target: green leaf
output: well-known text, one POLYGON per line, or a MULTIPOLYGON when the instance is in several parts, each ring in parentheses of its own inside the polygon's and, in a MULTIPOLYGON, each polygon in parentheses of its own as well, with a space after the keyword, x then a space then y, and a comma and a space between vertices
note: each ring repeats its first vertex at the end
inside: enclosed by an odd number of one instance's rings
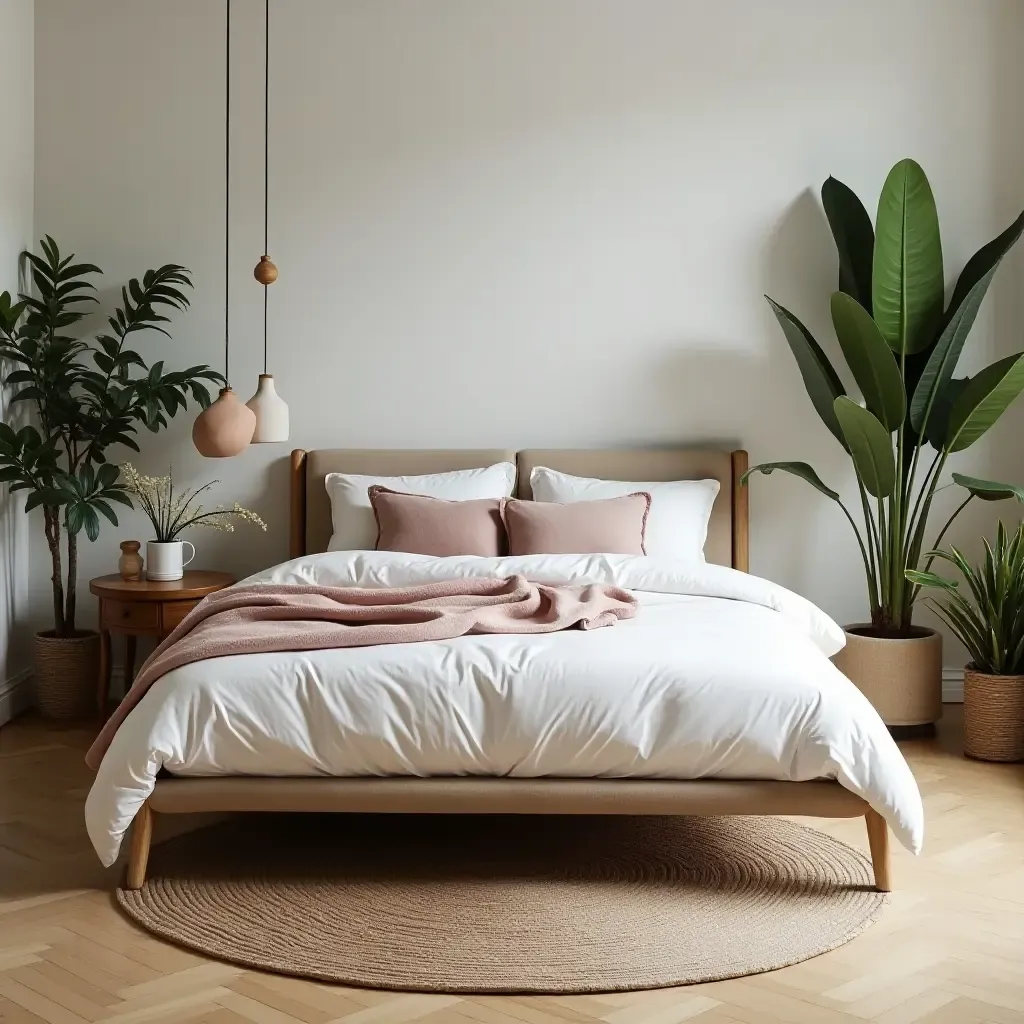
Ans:
POLYGON ((822 185, 821 198, 839 255, 839 290, 853 298, 870 314, 872 309, 872 266, 874 243, 874 232, 870 217, 856 194, 845 184, 830 176, 822 185))
POLYGON ((831 313, 834 327, 846 360, 864 396, 867 407, 890 431, 896 430, 903 421, 905 412, 905 395, 903 381, 894 356, 873 319, 857 300, 842 292, 834 292, 831 298, 831 313))
POLYGON ((913 395, 910 411, 912 424, 918 433, 922 432, 941 393, 951 379, 966 340, 972 328, 985 295, 1002 259, 1024 232, 1024 212, 1006 230, 975 253, 965 266, 958 280, 951 300, 946 323, 929 357, 913 395))
POLYGON ((886 341, 895 352, 909 354, 927 349, 934 339, 934 332, 941 318, 944 294, 943 266, 938 217, 932 192, 923 169, 914 160, 904 159, 894 166, 887 177, 880 196, 876 221, 872 282, 873 315, 886 341))
POLYGON ((845 395, 845 389, 823 351, 803 324, 791 313, 769 297, 765 296, 775 315, 797 362, 806 390, 819 416, 830 431, 845 448, 847 444, 834 411, 834 403, 837 397, 845 395))
POLYGON ((103 272, 97 265, 87 263, 62 267, 60 271, 58 277, 62 281, 80 277, 86 274, 102 274, 103 272))
POLYGON ((65 520, 65 525, 68 532, 72 534, 76 534, 81 531, 83 524, 83 505, 79 502, 68 505, 65 520))
POLYGON ((937 450, 943 450, 950 435, 949 430, 951 413, 956 400, 969 382, 970 378, 951 378, 938 395, 927 422, 926 435, 928 442, 937 450))
POLYGON ((1024 352, 1000 360, 986 368, 968 381, 953 405, 950 415, 946 451, 951 452, 963 451, 989 430, 1024 388, 1024 352))
POLYGON ((803 480, 825 495, 836 501, 840 500, 839 493, 827 486, 809 464, 801 462, 775 462, 756 465, 745 472, 741 480, 741 484, 746 484, 753 473, 761 473, 765 475, 769 475, 777 470, 791 474, 803 480))
POLYGON ((94 499, 92 503, 93 507, 97 509, 117 528, 118 522, 117 517, 114 511, 108 503, 102 499, 94 499))
POLYGON ((111 489, 104 493, 105 500, 114 500, 130 508, 134 507, 133 503, 129 496, 122 491, 111 489))
POLYGON ((10 404, 20 401, 33 400, 39 400, 45 397, 44 392, 39 388, 35 386, 30 386, 19 390, 10 400, 10 404))
POLYGON ((858 476, 869 493, 876 497, 886 497, 892 494, 895 486, 895 463, 890 432, 872 413, 844 395, 835 400, 835 411, 850 450, 858 476))
POLYGON ((1024 486, 987 480, 957 473, 953 473, 952 478, 954 482, 970 491, 970 493, 981 500, 992 501, 1004 500, 1013 498, 1024 503, 1024 486))
POLYGON ((957 582, 930 572, 909 569, 905 571, 905 576, 907 580, 918 585, 927 587, 938 588, 950 591, 956 590, 959 587, 957 582))
POLYGON ((82 518, 85 530, 89 540, 93 542, 98 538, 100 530, 100 523, 96 511, 89 505, 83 504, 82 509, 82 518))
POLYGON ((208 390, 201 384, 192 380, 189 384, 193 397, 203 410, 208 408, 211 403, 211 399, 208 390))

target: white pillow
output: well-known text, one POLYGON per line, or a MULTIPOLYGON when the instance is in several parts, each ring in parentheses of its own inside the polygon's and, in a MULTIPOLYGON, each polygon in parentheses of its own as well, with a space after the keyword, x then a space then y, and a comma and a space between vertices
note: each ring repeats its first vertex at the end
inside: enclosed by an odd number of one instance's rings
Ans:
POLYGON ((532 470, 530 481, 534 500, 565 503, 618 497, 640 491, 649 492, 652 498, 646 526, 645 547, 647 555, 704 561, 703 550, 714 500, 720 489, 719 481, 710 479, 663 482, 616 481, 574 476, 539 466, 532 470))
POLYGON ((332 473, 326 475, 325 484, 331 504, 333 531, 328 550, 374 550, 377 538, 377 525, 368 494, 368 487, 379 485, 404 493, 419 494, 450 500, 499 499, 512 496, 516 480, 516 466, 505 461, 489 467, 430 474, 388 477, 384 476, 332 473))

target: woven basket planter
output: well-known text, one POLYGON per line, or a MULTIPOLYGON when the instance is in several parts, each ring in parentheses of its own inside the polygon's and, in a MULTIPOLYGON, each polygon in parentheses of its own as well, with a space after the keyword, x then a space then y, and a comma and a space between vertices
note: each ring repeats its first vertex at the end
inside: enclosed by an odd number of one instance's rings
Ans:
POLYGON ((990 675, 978 672, 971 666, 966 667, 964 681, 965 754, 971 758, 997 762, 1010 762, 1024 760, 1024 676, 990 675))
POLYGON ((51 630, 35 634, 35 668, 36 702, 41 713, 47 718, 68 720, 84 718, 96 712, 96 693, 99 662, 99 633, 84 630, 71 637, 58 637, 51 630))

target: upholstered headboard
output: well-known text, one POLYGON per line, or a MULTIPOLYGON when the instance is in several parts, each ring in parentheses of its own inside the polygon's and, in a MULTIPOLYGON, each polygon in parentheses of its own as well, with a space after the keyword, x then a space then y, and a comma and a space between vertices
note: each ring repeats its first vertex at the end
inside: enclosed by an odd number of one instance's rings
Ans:
POLYGON ((748 514, 747 491, 739 482, 747 467, 747 452, 667 448, 663 449, 561 450, 417 450, 351 449, 294 450, 291 456, 291 510, 290 557, 326 550, 332 533, 330 504, 324 481, 326 473, 337 472, 387 476, 430 473, 482 467, 506 460, 518 463, 518 496, 530 498, 529 477, 534 466, 541 465, 576 475, 621 480, 650 481, 690 479, 717 479, 722 486, 712 512, 705 552, 708 561, 748 569, 748 514))

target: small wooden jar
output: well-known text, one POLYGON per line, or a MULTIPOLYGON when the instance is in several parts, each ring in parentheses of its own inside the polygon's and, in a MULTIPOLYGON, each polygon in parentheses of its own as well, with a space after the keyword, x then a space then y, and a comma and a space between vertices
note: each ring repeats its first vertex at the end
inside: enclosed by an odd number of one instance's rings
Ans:
POLYGON ((118 570, 121 577, 126 580, 141 580, 144 561, 140 553, 140 541, 130 540, 120 543, 121 554, 118 561, 118 570))

